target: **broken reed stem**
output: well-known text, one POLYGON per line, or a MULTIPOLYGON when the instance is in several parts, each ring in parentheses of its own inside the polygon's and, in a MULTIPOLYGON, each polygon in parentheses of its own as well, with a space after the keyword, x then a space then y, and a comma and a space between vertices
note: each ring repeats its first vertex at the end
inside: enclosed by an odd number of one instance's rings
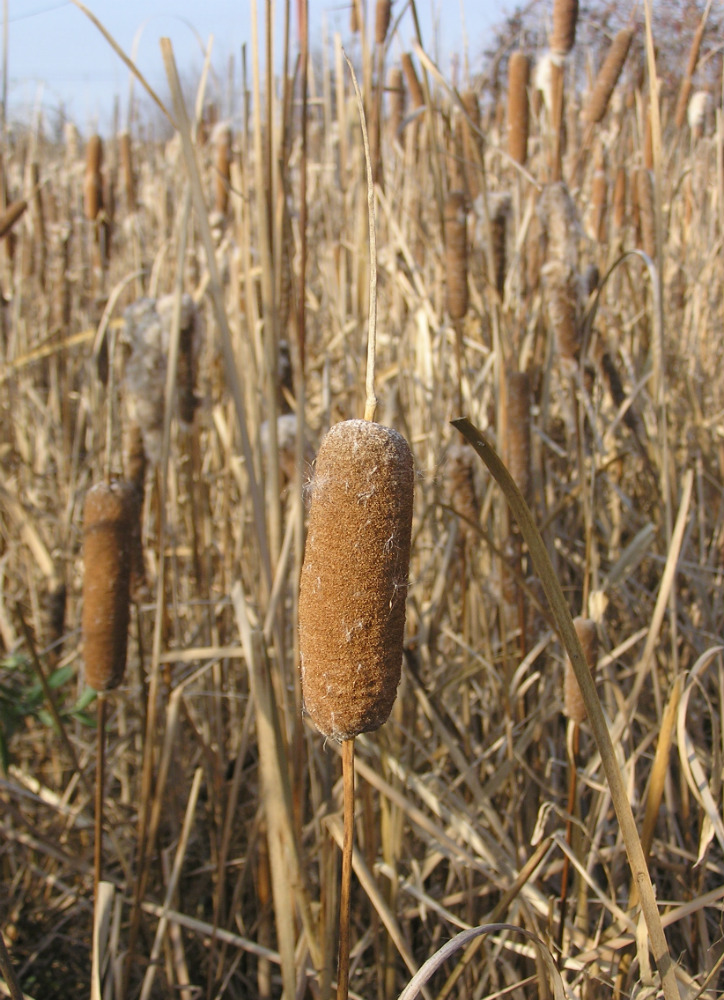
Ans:
POLYGON ((358 105, 365 157, 367 181, 369 229, 370 270, 368 344, 367 349, 366 396, 364 420, 374 421, 377 403, 375 388, 376 328, 377 320, 377 265, 375 203, 375 191, 369 143, 364 110, 364 104, 354 69, 345 51, 344 56, 350 72, 358 105))
POLYGON ((350 907, 352 866, 354 843, 354 736, 342 743, 343 795, 344 828, 340 893, 339 943, 337 981, 337 1000, 347 1000, 349 984, 350 954, 350 907))

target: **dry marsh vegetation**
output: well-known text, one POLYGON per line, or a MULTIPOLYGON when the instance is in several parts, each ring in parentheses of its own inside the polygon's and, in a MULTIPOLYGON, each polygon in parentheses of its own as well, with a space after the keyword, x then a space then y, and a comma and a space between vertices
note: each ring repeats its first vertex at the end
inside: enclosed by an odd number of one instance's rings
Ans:
MULTIPOLYGON (((420 44, 399 56, 388 3, 368 12, 368 31, 350 44, 360 70, 376 187, 378 420, 404 433, 412 448, 416 477, 402 678, 388 723, 356 739, 356 813, 350 936, 351 997, 477 997, 718 996, 724 941, 724 660, 724 341, 724 172, 721 79, 705 6, 690 25, 681 61, 672 67, 654 23, 581 21, 571 0, 546 10, 537 49, 522 30, 508 37, 490 74, 457 90, 420 44), (449 421, 464 414, 496 446, 525 498, 585 647, 616 756, 604 762, 569 662, 526 530, 508 508, 499 483, 449 421), (631 874, 608 769, 617 765, 651 875, 673 968, 647 934, 645 888, 631 874), (421 984, 415 974, 436 953, 440 964, 421 984)), ((364 411, 369 287, 368 195, 359 120, 340 38, 331 40, 320 65, 276 81, 256 57, 272 41, 255 19, 237 93, 222 121, 203 76, 195 106, 184 105, 168 44, 170 141, 137 120, 111 138, 67 132, 52 142, 42 128, 12 130, 2 152, 0 360, 0 930, 0 989, 29 996, 328 998, 334 990, 343 794, 339 745, 323 740, 303 715, 297 613, 308 495, 319 488, 311 460, 327 429, 364 411), (131 603, 125 676, 98 710, 87 687, 83 642, 83 504, 92 485, 124 478, 131 603), (102 873, 94 904, 95 721, 105 718, 102 873)))

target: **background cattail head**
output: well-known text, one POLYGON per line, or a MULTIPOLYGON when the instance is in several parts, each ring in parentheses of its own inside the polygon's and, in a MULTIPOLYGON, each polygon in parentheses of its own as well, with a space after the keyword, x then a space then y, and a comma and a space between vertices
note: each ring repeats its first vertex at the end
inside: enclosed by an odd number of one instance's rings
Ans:
POLYGON ((634 33, 629 29, 622 29, 615 36, 597 76, 591 96, 585 111, 585 118, 591 124, 596 124, 603 119, 610 99, 626 60, 634 33))
MULTIPOLYGON (((575 723, 580 724, 585 720, 587 714, 583 697, 570 659, 566 656, 566 662, 564 680, 564 714, 575 723)), ((592 672, 595 668, 597 657, 598 642, 596 626, 593 620, 579 616, 574 619, 574 626, 584 654, 587 665, 592 672)))
POLYGON ((566 56, 572 49, 575 43, 576 27, 578 15, 578 0, 554 0, 553 11, 553 22, 550 40, 550 48, 552 53, 557 56, 566 56))
POLYGON ((475 484, 475 469, 478 463, 474 453, 467 443, 455 441, 449 448, 445 467, 446 475, 446 492, 448 502, 455 512, 461 515, 459 522, 460 538, 464 542, 475 537, 473 526, 479 524, 480 514, 480 507, 475 484))
POLYGON ((565 183, 557 182, 546 185, 538 202, 538 210, 547 244, 547 256, 548 260, 576 269, 578 265, 578 245, 581 228, 575 204, 565 183))
POLYGON ((334 425, 324 439, 318 453, 312 485, 308 532, 299 593, 300 662, 304 707, 321 734, 341 741, 380 727, 389 717, 400 678, 411 533, 414 478, 413 459, 407 442, 397 431, 369 421, 351 420, 334 425))
POLYGON ((232 135, 229 123, 223 122, 215 126, 212 138, 214 143, 215 153, 214 187, 215 193, 214 204, 215 212, 221 216, 225 216, 228 208, 230 185, 231 181, 232 135))
POLYGON ((506 452, 508 470, 526 500, 530 499, 531 483, 531 417, 530 413, 531 399, 530 379, 527 373, 518 371, 510 371, 507 377, 507 407, 506 452))
POLYGON ((463 319, 468 309, 468 258, 466 197, 461 191, 454 191, 449 194, 446 201, 444 218, 447 286, 447 306, 450 317, 454 322, 463 319))
POLYGON ((410 53, 403 53, 402 58, 402 66, 411 100, 413 110, 416 110, 424 105, 424 94, 416 72, 412 57, 410 53))
POLYGON ((131 557, 130 543, 134 500, 132 487, 127 482, 117 481, 98 483, 87 492, 83 516, 83 545, 84 567, 82 626, 86 682, 97 691, 108 691, 118 686, 122 679, 126 663, 131 557))
POLYGON ((92 135, 88 142, 86 153, 86 166, 84 184, 84 205, 86 218, 91 221, 95 220, 103 207, 103 183, 102 179, 103 147, 102 138, 98 135, 92 135))
POLYGON ((557 352, 561 358, 567 361, 577 361, 580 348, 579 309, 580 286, 577 273, 562 264, 553 262, 545 265, 543 270, 544 282, 544 296, 549 322, 555 338, 557 352))
POLYGON ((510 56, 508 68, 508 101, 507 105, 508 127, 508 152, 512 159, 521 165, 525 164, 527 157, 529 122, 528 90, 530 71, 530 65, 528 57, 521 51, 515 51, 510 56))
POLYGON ((389 126, 393 137, 397 137, 403 122, 405 110, 405 92, 403 72, 400 67, 394 67, 389 71, 387 86, 389 97, 389 126))
POLYGON ((512 201, 509 195, 502 193, 495 197, 490 199, 490 226, 491 244, 494 272, 493 281, 499 296, 503 299, 507 264, 506 243, 508 220, 512 212, 512 201))
POLYGON ((391 14, 391 0, 377 0, 375 15, 375 42, 379 47, 384 44, 390 24, 391 14))

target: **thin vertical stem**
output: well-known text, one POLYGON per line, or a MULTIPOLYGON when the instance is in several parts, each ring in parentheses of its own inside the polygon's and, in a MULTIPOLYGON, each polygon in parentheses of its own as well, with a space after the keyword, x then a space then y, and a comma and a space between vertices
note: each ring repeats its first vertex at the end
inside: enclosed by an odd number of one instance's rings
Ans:
POLYGON ((350 898, 354 836, 354 737, 342 743, 344 826, 342 861, 342 873, 340 891, 339 935, 337 1000, 347 1000, 349 980, 350 946, 350 898))
POLYGON ((105 693, 99 691, 98 702, 97 727, 97 751, 95 797, 95 832, 94 855, 94 900, 98 899, 98 888, 102 875, 102 841, 104 797, 105 763, 105 735, 106 713, 106 698, 105 693))

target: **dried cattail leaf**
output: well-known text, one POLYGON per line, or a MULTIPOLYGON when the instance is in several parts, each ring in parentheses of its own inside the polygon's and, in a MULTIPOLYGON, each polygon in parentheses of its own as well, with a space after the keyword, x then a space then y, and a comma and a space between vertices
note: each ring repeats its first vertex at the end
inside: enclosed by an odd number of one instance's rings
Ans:
POLYGON ((86 680, 91 687, 100 692, 111 690, 120 684, 125 670, 129 616, 130 576, 131 556, 130 552, 131 518, 133 506, 133 488, 127 483, 122 481, 100 482, 89 490, 85 498, 83 521, 83 544, 84 566, 82 623, 86 680))
POLYGON ((476 489, 474 472, 477 460, 470 446, 461 442, 455 442, 449 449, 445 466, 446 476, 446 492, 449 505, 460 515, 460 536, 463 542, 475 538, 473 526, 479 523, 480 507, 476 489))
MULTIPOLYGON (((574 671, 570 661, 567 657, 564 682, 564 714, 578 725, 586 719, 585 703, 574 671)), ((595 668, 598 652, 598 640, 596 626, 593 620, 577 616, 573 623, 587 664, 592 673, 595 668)))
POLYGON ((525 164, 527 157, 529 122, 528 90, 530 73, 530 65, 528 57, 521 51, 515 51, 510 55, 508 70, 508 152, 512 159, 521 165, 525 164))
POLYGON ((133 158, 131 138, 129 131, 125 131, 120 134, 119 138, 120 160, 123 179, 123 187, 125 195, 126 207, 127 211, 133 213, 136 209, 136 188, 135 177, 133 167, 133 158))
POLYGON ((518 371, 509 371, 507 378, 507 404, 506 453, 508 469, 524 498, 528 501, 530 496, 531 480, 531 421, 530 416, 531 396, 530 381, 527 373, 518 371))
POLYGON ((604 243, 606 234, 606 218, 608 195, 608 186, 605 171, 602 165, 594 171, 591 187, 591 217, 590 232, 593 239, 599 243, 604 243))
POLYGON ((602 120, 607 109, 610 99, 626 60, 634 33, 629 29, 622 29, 615 36, 597 76, 591 96, 585 112, 585 119, 591 124, 596 124, 602 120))
POLYGON ((215 198, 214 202, 215 212, 223 217, 227 214, 231 179, 232 141, 231 127, 225 123, 221 123, 215 127, 213 138, 215 149, 215 165, 214 182, 215 198))
POLYGON ((614 184, 613 199, 613 225, 616 232, 620 232, 625 224, 626 220, 626 203, 627 183, 626 168, 620 165, 617 170, 614 184))
POLYGON ((391 18, 391 0, 377 0, 375 15, 375 42, 378 46, 382 46, 385 41, 389 27, 391 18))
POLYGON ((575 270, 578 265, 578 240, 581 227, 578 218, 575 204, 564 182, 557 182, 546 185, 539 200, 538 209, 547 242, 547 260, 566 265, 575 270))
POLYGON ((571 51, 575 43, 575 38, 578 13, 578 0, 554 0, 553 11, 553 25, 550 40, 550 49, 553 54, 559 56, 565 56, 571 51))
POLYGON ((411 54, 409 53, 403 53, 402 58, 402 66, 411 100, 413 110, 416 110, 424 105, 424 94, 415 69, 411 54))
POLYGON ((413 458, 406 440, 396 431, 368 421, 350 420, 333 426, 320 446, 311 491, 309 524, 299 598, 300 659, 304 707, 323 735, 341 741, 380 727, 389 717, 400 679, 410 547, 414 478, 413 458))
POLYGON ((468 260, 467 215, 465 195, 458 190, 449 194, 446 201, 444 221, 445 227, 446 272, 447 280, 447 306, 450 317, 454 322, 463 319, 468 309, 468 260))
POLYGON ((100 135, 94 135, 89 139, 86 151, 86 167, 84 185, 84 199, 85 215, 88 220, 95 221, 103 207, 103 187, 102 172, 103 156, 103 144, 100 135))
POLYGON ((0 216, 0 239, 6 236, 17 222, 23 215, 28 207, 28 203, 26 199, 20 199, 11 203, 7 208, 0 216))

